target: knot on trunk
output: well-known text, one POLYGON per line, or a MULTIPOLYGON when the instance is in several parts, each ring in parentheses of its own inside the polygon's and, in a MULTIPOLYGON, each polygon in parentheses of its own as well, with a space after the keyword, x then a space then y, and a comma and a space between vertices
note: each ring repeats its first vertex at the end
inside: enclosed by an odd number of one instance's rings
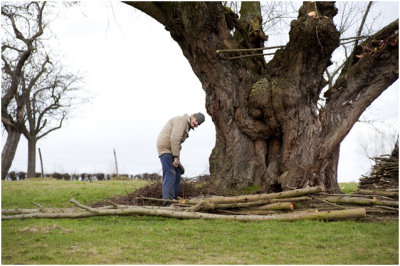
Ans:
POLYGON ((272 78, 268 76, 257 82, 253 85, 249 95, 249 103, 248 108, 250 116, 255 119, 263 122, 269 126, 275 128, 279 127, 279 117, 276 117, 276 114, 282 114, 282 112, 287 112, 298 106, 301 100, 301 93, 299 89, 287 79, 279 78, 272 78))
POLYGON ((273 102, 273 98, 274 82, 271 81, 270 76, 265 78, 261 79, 252 86, 249 96, 248 101, 248 111, 250 116, 255 119, 261 121, 267 125, 271 128, 279 128, 279 123, 275 116, 275 112, 273 102))

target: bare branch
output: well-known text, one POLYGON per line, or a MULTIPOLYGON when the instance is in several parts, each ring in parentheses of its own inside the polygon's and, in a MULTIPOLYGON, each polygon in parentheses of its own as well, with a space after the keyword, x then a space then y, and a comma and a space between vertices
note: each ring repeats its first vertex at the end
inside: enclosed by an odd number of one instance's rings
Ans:
POLYGON ((217 50, 216 52, 217 54, 224 53, 242 52, 250 52, 266 50, 270 49, 274 49, 286 47, 282 45, 278 46, 264 47, 259 48, 241 49, 227 49, 217 50))
MULTIPOLYGON (((367 17, 373 2, 371 1, 369 2, 364 14, 356 36, 357 37, 361 36, 362 30, 363 28, 367 17)), ((356 39, 354 43, 353 50, 354 52, 358 44, 358 39, 356 39)), ((354 59, 354 55, 353 55, 348 63, 350 65, 352 65, 354 59)))
MULTIPOLYGON (((162 9, 160 9, 158 5, 162 3, 158 2, 140 2, 124 1, 122 2, 126 4, 134 7, 138 9, 152 17, 162 24, 166 26, 167 26, 167 19, 162 9)), ((172 2, 168 3, 171 4, 171 3, 172 2)))

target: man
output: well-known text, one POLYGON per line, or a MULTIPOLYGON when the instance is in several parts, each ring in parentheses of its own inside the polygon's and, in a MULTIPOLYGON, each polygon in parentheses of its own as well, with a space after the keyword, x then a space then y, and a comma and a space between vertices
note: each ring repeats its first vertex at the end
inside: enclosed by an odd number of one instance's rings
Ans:
MULTIPOLYGON (((160 133, 157 140, 157 145, 158 155, 161 161, 163 174, 162 177, 162 195, 163 199, 177 199, 178 191, 181 176, 184 172, 184 168, 180 162, 180 155, 181 145, 189 136, 189 130, 195 128, 204 122, 205 117, 201 112, 190 115, 186 114, 182 116, 178 116, 173 118, 168 121, 160 133)), ((166 201, 163 205, 168 205, 166 201)))

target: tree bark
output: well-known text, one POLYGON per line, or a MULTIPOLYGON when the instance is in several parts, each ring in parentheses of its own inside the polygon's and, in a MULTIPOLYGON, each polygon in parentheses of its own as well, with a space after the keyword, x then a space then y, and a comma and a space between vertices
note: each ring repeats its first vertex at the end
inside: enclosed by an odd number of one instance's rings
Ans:
POLYGON ((36 173, 36 146, 37 142, 36 138, 32 137, 31 136, 28 140, 28 160, 27 173, 27 177, 35 177, 36 173))
POLYGON ((365 48, 364 57, 347 64, 333 87, 326 94, 327 100, 325 108, 318 110, 317 105, 322 89, 327 85, 323 75, 330 63, 331 55, 339 45, 339 34, 332 19, 338 12, 333 2, 304 2, 299 11, 298 19, 291 22, 290 39, 286 46, 276 52, 274 58, 266 64, 264 57, 242 58, 238 60, 226 60, 224 53, 216 53, 219 49, 262 48, 267 37, 259 28, 261 13, 258 3, 242 2, 241 19, 230 10, 215 2, 180 3, 176 2, 126 2, 151 16, 164 25, 179 45, 201 83, 206 94, 206 108, 215 125, 216 133, 216 142, 209 159, 211 181, 228 189, 236 189, 250 185, 263 185, 266 191, 278 191, 319 185, 330 191, 339 191, 337 180, 337 169, 341 142, 367 106, 398 78, 398 23, 394 22, 360 45, 365 48), (378 49, 366 50, 377 42, 381 44, 378 49), (229 32, 235 27, 235 36, 229 32))
POLYGON ((18 130, 11 126, 6 126, 7 134, 7 138, 4 146, 2 151, 1 164, 1 175, 3 181, 6 177, 12 164, 17 148, 20 138, 21 134, 18 130))

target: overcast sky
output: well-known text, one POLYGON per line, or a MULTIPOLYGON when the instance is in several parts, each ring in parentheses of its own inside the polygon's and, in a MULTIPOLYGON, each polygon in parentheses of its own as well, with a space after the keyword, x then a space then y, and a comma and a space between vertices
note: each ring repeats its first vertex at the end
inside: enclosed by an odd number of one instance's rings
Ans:
MULTIPOLYGON (((83 1, 81 5, 69 8, 60 13, 60 17, 52 23, 52 29, 57 38, 53 43, 60 55, 58 59, 72 71, 81 71, 85 73, 84 89, 88 91, 94 96, 90 103, 75 109, 71 118, 65 122, 63 127, 39 141, 37 146, 42 151, 45 172, 66 172, 70 173, 95 172, 113 173, 115 169, 113 149, 116 148, 119 172, 130 174, 161 172, 161 165, 158 158, 155 144, 158 134, 168 119, 174 116, 201 112, 207 116, 205 122, 193 132, 182 146, 181 160, 186 170, 185 176, 190 177, 208 173, 208 159, 215 142, 215 128, 205 109, 205 95, 201 85, 179 47, 162 25, 143 13, 119 2, 83 1)), ((371 164, 364 151, 381 142, 382 131, 389 136, 397 134, 398 112, 398 81, 370 106, 362 118, 380 120, 374 128, 365 123, 357 123, 341 145, 338 181, 342 182, 357 181, 359 177, 369 171, 371 164)), ((27 141, 22 137, 12 166, 10 171, 26 171, 27 161, 27 141)), ((398 2, 387 2, 386 5, 379 3, 385 14, 384 25, 398 17, 398 2)), ((6 133, 2 133, 2 145, 4 145, 6 133)), ((36 171, 40 171, 39 157, 36 171)))

